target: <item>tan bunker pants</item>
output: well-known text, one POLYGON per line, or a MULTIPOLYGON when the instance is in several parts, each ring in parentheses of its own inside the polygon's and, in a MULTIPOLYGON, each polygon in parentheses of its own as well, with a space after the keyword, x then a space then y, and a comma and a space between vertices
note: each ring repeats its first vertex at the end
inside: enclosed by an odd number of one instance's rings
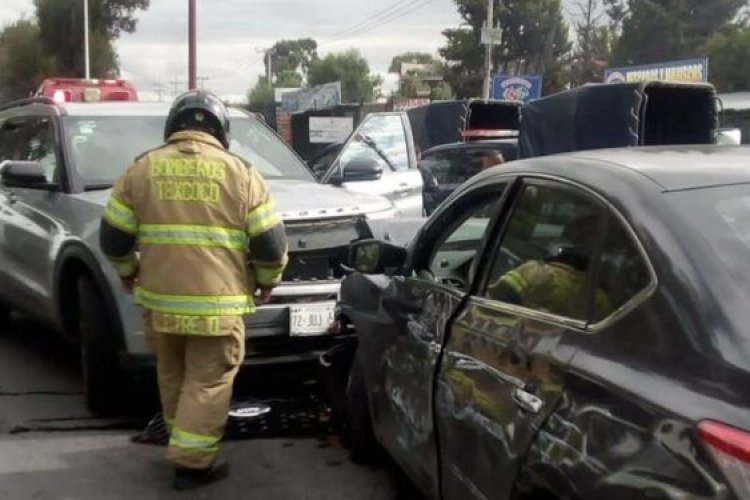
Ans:
POLYGON ((154 320, 158 313, 146 313, 147 335, 157 354, 157 372, 163 416, 171 432, 167 457, 179 467, 194 468, 208 468, 215 458, 228 416, 234 378, 244 357, 245 335, 244 323, 241 317, 222 318, 222 323, 227 326, 221 330, 223 335, 204 336, 179 334, 160 331, 159 322, 154 320))

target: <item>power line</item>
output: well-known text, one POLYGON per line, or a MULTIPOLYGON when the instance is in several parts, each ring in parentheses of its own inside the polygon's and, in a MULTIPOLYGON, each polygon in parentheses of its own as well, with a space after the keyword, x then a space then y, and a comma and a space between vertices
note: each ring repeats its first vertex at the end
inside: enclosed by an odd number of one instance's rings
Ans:
MULTIPOLYGON (((335 33, 330 37, 335 38, 350 32, 355 31, 361 27, 375 20, 390 14, 395 10, 403 7, 403 0, 400 0, 369 16, 365 19, 349 27, 335 33)), ((417 0, 407 0, 410 1, 419 1, 417 0)))
POLYGON ((336 38, 335 40, 338 40, 355 37, 372 31, 403 17, 415 10, 424 6, 431 2, 433 0, 415 0, 415 1, 401 6, 396 10, 386 16, 379 19, 370 20, 367 24, 358 29, 336 38))
POLYGON ((335 38, 337 40, 354 37, 370 32, 403 17, 417 9, 423 7, 433 0, 414 0, 416 1, 401 6, 396 10, 383 17, 378 19, 368 20, 367 24, 357 29, 335 38))

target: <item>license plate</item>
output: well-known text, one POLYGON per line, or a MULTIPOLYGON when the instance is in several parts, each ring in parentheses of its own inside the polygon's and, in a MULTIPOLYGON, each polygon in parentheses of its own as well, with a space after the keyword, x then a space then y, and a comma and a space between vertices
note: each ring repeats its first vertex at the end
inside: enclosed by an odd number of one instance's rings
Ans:
POLYGON ((290 306, 290 335, 295 336, 313 336, 326 334, 331 326, 335 321, 335 316, 336 302, 328 302, 330 303, 296 305, 290 306))

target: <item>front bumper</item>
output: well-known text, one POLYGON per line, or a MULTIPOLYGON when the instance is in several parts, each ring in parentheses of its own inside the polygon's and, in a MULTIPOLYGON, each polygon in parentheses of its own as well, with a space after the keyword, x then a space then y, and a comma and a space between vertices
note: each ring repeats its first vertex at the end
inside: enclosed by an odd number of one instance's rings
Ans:
MULTIPOLYGON (((311 336, 290 336, 290 306, 296 304, 316 305, 337 300, 340 287, 340 281, 321 282, 285 283, 275 289, 271 304, 258 307, 255 313, 245 318, 246 330, 246 355, 242 366, 269 366, 311 362, 316 362, 321 355, 342 342, 353 337, 352 333, 332 332, 311 336)), ((128 349, 122 356, 122 363, 127 371, 136 371, 155 366, 155 356, 146 346, 141 324, 138 333, 128 339, 128 349)))

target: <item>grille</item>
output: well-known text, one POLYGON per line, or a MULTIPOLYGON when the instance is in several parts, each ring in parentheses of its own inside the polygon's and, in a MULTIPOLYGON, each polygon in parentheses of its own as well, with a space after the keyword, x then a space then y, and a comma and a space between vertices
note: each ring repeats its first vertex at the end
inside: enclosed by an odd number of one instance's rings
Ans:
POLYGON ((284 282, 297 282, 341 279, 344 275, 342 264, 346 264, 348 257, 348 246, 351 241, 369 236, 369 228, 362 218, 346 218, 318 221, 309 221, 289 222, 285 223, 290 252, 289 261, 283 277, 284 282))

